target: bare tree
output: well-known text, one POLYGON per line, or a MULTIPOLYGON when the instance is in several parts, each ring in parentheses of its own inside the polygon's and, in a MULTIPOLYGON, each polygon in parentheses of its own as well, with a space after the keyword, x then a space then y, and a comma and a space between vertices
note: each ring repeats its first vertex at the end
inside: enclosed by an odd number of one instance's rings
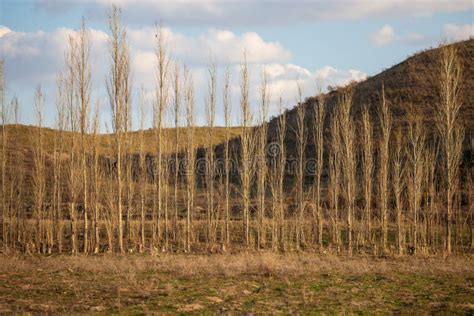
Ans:
POLYGON ((454 205, 456 190, 455 188, 459 180, 459 166, 461 161, 462 149, 462 143, 464 136, 464 131, 460 121, 459 113, 462 106, 461 98, 462 78, 462 71, 461 64, 456 49, 453 45, 445 45, 440 50, 439 88, 440 100, 436 105, 437 121, 437 126, 441 137, 445 162, 446 196, 446 203, 447 207, 446 211, 445 234, 445 250, 447 255, 451 254, 452 248, 451 226, 455 205, 454 205))
POLYGON ((126 36, 126 32, 121 23, 121 11, 118 7, 113 6, 109 19, 109 26, 111 33, 110 45, 111 63, 109 77, 107 83, 107 87, 112 115, 112 125, 114 133, 115 142, 117 193, 117 199, 116 203, 117 215, 119 251, 124 252, 123 236, 122 191, 123 181, 122 168, 123 141, 125 129, 128 124, 126 120, 126 113, 129 107, 128 103, 130 100, 130 86, 129 51, 126 36))
POLYGON ((340 113, 339 113, 342 144, 342 163, 346 201, 347 215, 347 231, 348 253, 351 257, 353 250, 353 219, 355 206, 356 192, 356 166, 355 143, 355 130, 354 121, 351 113, 353 91, 344 91, 340 98, 338 106, 340 113))
POLYGON ((90 61, 90 47, 89 32, 86 28, 84 17, 83 17, 81 28, 78 33, 76 48, 74 51, 74 72, 76 82, 75 87, 76 86, 79 105, 79 127, 81 135, 81 162, 82 200, 84 216, 83 221, 83 252, 87 254, 89 247, 89 218, 88 191, 89 187, 87 169, 87 150, 88 152, 86 141, 88 131, 90 106, 90 80, 91 76, 90 61))
POLYGON ((390 153, 389 151, 390 139, 392 122, 391 113, 387 101, 386 101, 384 85, 382 85, 381 94, 381 100, 379 112, 381 135, 379 146, 379 191, 379 197, 380 201, 379 204, 381 213, 382 243, 382 249, 385 253, 387 251, 388 229, 388 214, 389 192, 388 181, 389 183, 389 157, 390 153))
POLYGON ((69 212, 71 236, 71 252, 75 255, 78 251, 77 216, 77 209, 78 191, 79 191, 77 179, 78 175, 77 156, 77 150, 76 135, 78 131, 77 95, 75 85, 76 87, 76 81, 74 76, 75 72, 74 62, 77 48, 77 44, 73 37, 69 37, 69 45, 65 55, 65 64, 64 89, 66 103, 67 119, 67 128, 70 133, 68 150, 69 154, 68 165, 68 174, 69 212))
POLYGON ((231 110, 230 91, 231 86, 230 79, 230 70, 228 65, 225 70, 224 79, 223 101, 224 113, 225 130, 224 153, 224 188, 225 202, 224 206, 225 218, 225 237, 224 250, 228 249, 230 245, 230 217, 229 212, 230 204, 229 206, 230 196, 230 154, 229 150, 230 132, 229 133, 230 121, 231 110))
MULTIPOLYGON (((11 209, 9 214, 14 217, 16 221, 12 227, 11 227, 13 235, 10 239, 12 243, 13 251, 16 251, 18 245, 18 250, 24 250, 25 240, 25 211, 23 194, 25 189, 24 187, 25 175, 26 172, 23 163, 23 153, 16 149, 11 155, 11 161, 17 162, 14 164, 10 164, 10 196, 9 200, 11 209)), ((10 107, 13 117, 14 126, 13 135, 13 139, 19 139, 21 131, 19 126, 20 114, 20 105, 17 97, 13 97, 10 107)))
POLYGON ((57 119, 56 126, 58 131, 54 135, 54 157, 53 168, 54 180, 53 197, 55 212, 55 216, 56 236, 58 251, 60 253, 62 252, 63 244, 62 240, 63 238, 63 231, 62 216, 61 212, 62 208, 62 192, 63 194, 62 185, 62 163, 61 159, 64 149, 64 133, 66 121, 66 109, 67 101, 64 89, 65 87, 64 77, 60 74, 57 81, 57 92, 56 109, 57 119))
POLYGON ((340 191, 343 185, 341 170, 342 170, 342 145, 340 123, 340 112, 338 108, 334 108, 332 113, 331 122, 331 143, 329 159, 329 173, 330 177, 329 189, 331 197, 332 210, 331 214, 332 228, 332 242, 336 247, 338 253, 340 250, 340 242, 339 219, 339 199, 340 191))
POLYGON ((173 218, 173 239, 176 243, 177 239, 178 229, 178 200, 179 178, 179 135, 180 113, 181 92, 180 71, 180 65, 177 63, 175 63, 175 67, 173 75, 173 88, 174 96, 173 100, 174 118, 174 174, 173 186, 174 190, 173 199, 174 197, 173 204, 174 215, 173 218))
POLYGON ((296 237, 296 250, 300 250, 302 244, 304 239, 304 224, 303 220, 306 201, 305 200, 304 186, 305 172, 304 168, 305 164, 305 152, 307 140, 307 134, 305 126, 305 118, 306 110, 302 98, 302 92, 299 78, 297 81, 298 101, 298 105, 296 113, 296 127, 293 131, 296 139, 296 174, 295 185, 296 197, 297 211, 296 237))
POLYGON ((246 56, 244 53, 244 59, 241 65, 240 93, 241 93, 240 99, 241 121, 241 168, 239 172, 241 179, 241 186, 243 205, 243 217, 244 239, 246 248, 249 248, 250 244, 249 226, 250 222, 250 216, 249 212, 250 204, 250 192, 251 170, 251 144, 252 132, 250 127, 252 123, 252 117, 250 112, 249 95, 249 74, 247 64, 246 56))
POLYGON ((285 178, 286 154, 285 138, 286 132, 286 123, 287 117, 286 112, 283 108, 283 102, 281 96, 279 99, 279 115, 277 123, 276 142, 268 146, 268 151, 272 159, 272 167, 270 181, 270 185, 272 192, 272 227, 272 248, 275 250, 279 248, 286 251, 285 215, 285 194, 284 190, 285 178))
MULTIPOLYGON (((315 197, 314 206, 316 209, 316 214, 318 225, 318 242, 320 253, 323 249, 323 226, 322 201, 322 196, 321 179, 324 163, 323 159, 324 155, 324 124, 326 113, 326 107, 324 94, 319 88, 317 100, 313 107, 314 132, 313 139, 314 139, 315 151, 316 165, 314 177, 315 191, 315 197)), ((314 219, 314 213, 313 215, 313 221, 314 219)))
MULTIPOLYGON (((412 252, 416 253, 418 249, 418 225, 422 196, 422 188, 424 176, 423 173, 424 169, 423 165, 424 161, 423 153, 425 149, 425 144, 426 134, 425 129, 419 124, 420 118, 413 114, 409 116, 408 133, 408 138, 407 155, 409 163, 407 173, 407 186, 412 223, 411 242, 412 252)), ((412 113, 415 113, 412 108, 412 113)))
POLYGON ((371 205, 372 199, 372 189, 374 166, 373 158, 374 154, 373 143, 373 129, 368 105, 365 105, 362 112, 362 130, 363 134, 362 141, 363 146, 362 147, 363 152, 362 156, 363 168, 363 173, 365 212, 364 216, 365 220, 366 242, 373 243, 372 232, 372 209, 371 205))
POLYGON ((147 176, 146 163, 144 149, 144 125, 146 114, 147 101, 146 100, 146 92, 143 85, 140 92, 139 111, 140 126, 139 135, 139 164, 138 171, 139 191, 140 203, 139 207, 140 211, 140 236, 139 253, 143 252, 146 244, 145 239, 146 206, 147 186, 147 176))
POLYGON ((265 229, 264 225, 265 215, 265 199, 266 195, 267 169, 267 158, 266 154, 267 144, 267 130, 268 128, 266 120, 268 113, 269 94, 267 85, 268 83, 267 73, 263 70, 260 91, 260 125, 257 130, 258 134, 258 146, 256 147, 257 171, 257 226, 257 250, 265 244, 265 229))
POLYGON ((99 158, 100 154, 99 149, 98 134, 100 126, 100 105, 99 100, 97 100, 95 108, 94 118, 92 124, 92 162, 92 189, 91 200, 93 207, 93 217, 92 221, 93 239, 93 253, 98 253, 100 248, 100 230, 101 208, 100 199, 101 193, 100 184, 103 171, 100 169, 99 162, 99 158))
POLYGON ((195 147, 194 143, 195 125, 194 108, 195 106, 193 81, 187 68, 184 69, 184 87, 187 123, 187 165, 186 163, 187 168, 186 172, 187 178, 187 203, 186 226, 186 231, 185 252, 191 252, 191 220, 193 216, 195 189, 195 147))
POLYGON ((405 188, 405 158, 403 150, 403 138, 402 131, 399 127, 395 135, 395 147, 392 153, 392 185, 394 196, 394 201, 396 213, 397 229, 397 246, 399 255, 403 255, 405 247, 405 229, 404 231, 405 224, 403 208, 404 195, 403 195, 405 188))
POLYGON ((427 145, 425 152, 425 161, 424 165, 426 169, 424 172, 426 184, 425 192, 426 190, 425 207, 425 245, 426 247, 430 246, 432 249, 436 248, 436 237, 438 229, 437 225, 435 223, 435 218, 438 217, 438 209, 437 178, 439 149, 440 149, 438 138, 434 137, 432 143, 427 145))
POLYGON ((43 120, 44 96, 40 85, 36 88, 34 100, 37 126, 33 150, 34 154, 34 171, 33 175, 34 197, 35 205, 34 212, 34 216, 36 223, 36 234, 35 238, 36 246, 36 251, 39 253, 45 253, 45 245, 43 220, 45 215, 44 208, 46 185, 45 162, 43 131, 43 120))
MULTIPOLYGON (((154 129, 156 133, 157 145, 157 153, 154 178, 154 188, 155 192, 154 197, 154 204, 152 232, 152 248, 154 249, 157 244, 157 236, 159 240, 161 235, 160 230, 160 224, 163 196, 164 177, 163 166, 163 124, 168 98, 168 83, 169 57, 166 48, 166 41, 162 24, 157 29, 155 34, 156 42, 155 54, 157 62, 156 76, 157 78, 156 101, 154 109, 154 129)), ((167 233, 167 225, 165 225, 165 237, 167 242, 168 231, 167 233)))
POLYGON ((208 70, 209 74, 208 83, 208 93, 206 99, 205 105, 207 128, 207 139, 206 162, 206 182, 207 204, 207 240, 208 248, 210 248, 215 241, 213 218, 215 215, 214 197, 215 163, 214 164, 215 156, 213 142, 213 136, 215 120, 216 102, 216 67, 215 62, 211 60, 210 65, 208 70))

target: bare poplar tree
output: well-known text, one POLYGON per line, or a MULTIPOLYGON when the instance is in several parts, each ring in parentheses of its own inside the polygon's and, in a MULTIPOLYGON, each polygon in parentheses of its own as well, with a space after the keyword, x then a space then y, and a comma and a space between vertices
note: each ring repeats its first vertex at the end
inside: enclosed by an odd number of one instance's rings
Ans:
POLYGON ((100 170, 99 159, 100 154, 99 147, 98 135, 100 126, 100 105, 99 100, 97 100, 95 108, 94 118, 92 124, 92 173, 92 196, 91 200, 93 207, 93 217, 92 221, 93 239, 93 253, 98 253, 100 249, 100 230, 101 208, 101 190, 100 185, 101 177, 103 172, 104 171, 100 170))
POLYGON ((176 61, 173 76, 173 90, 174 96, 173 100, 174 114, 174 149, 173 147, 174 155, 174 178, 173 182, 174 186, 173 201, 173 208, 174 212, 173 217, 173 239, 176 243, 177 239, 178 229, 178 200, 179 178, 179 134, 180 114, 181 90, 180 65, 176 61))
POLYGON ((428 145, 425 151, 425 163, 424 163, 426 170, 424 171, 425 175, 426 186, 425 191, 426 191, 425 214, 425 236, 427 249, 429 245, 433 250, 436 246, 436 237, 438 229, 437 225, 435 223, 435 219, 438 215, 438 205, 437 183, 437 179, 439 148, 439 142, 435 136, 432 143, 428 145))
MULTIPOLYGON (((23 193, 24 193, 25 169, 23 163, 23 152, 17 150, 12 153, 11 161, 15 161, 15 164, 10 164, 11 183, 10 188, 10 203, 12 208, 11 215, 16 217, 16 222, 14 227, 11 228, 14 230, 14 236, 10 239, 13 243, 14 252, 18 244, 20 250, 24 251, 25 239, 25 211, 23 193)), ((19 125, 20 115, 20 105, 17 97, 13 97, 10 109, 12 110, 14 126, 13 135, 14 139, 19 139, 20 133, 21 133, 19 125)))
POLYGON ((355 130, 354 121, 351 113, 353 92, 345 90, 341 96, 338 105, 340 113, 338 115, 340 120, 339 125, 341 132, 342 146, 341 150, 342 154, 342 164, 344 185, 346 201, 347 217, 347 233, 348 253, 351 257, 353 250, 353 219, 355 206, 356 192, 356 166, 355 143, 355 130))
POLYGON ((394 196, 394 201, 396 213, 397 229, 397 246, 399 255, 403 255, 405 247, 405 222, 403 208, 404 210, 404 192, 406 184, 405 183, 405 158, 403 150, 403 138, 402 131, 399 127, 395 135, 395 144, 394 149, 392 152, 392 185, 394 196))
POLYGON ((139 129, 139 164, 138 173, 139 189, 140 203, 139 207, 140 211, 140 236, 139 253, 143 252, 146 244, 145 239, 146 206, 147 186, 147 177, 146 162, 144 150, 144 125, 146 114, 146 92, 143 86, 142 86, 140 94, 139 107, 140 131, 139 129))
POLYGON ((206 108, 207 136, 206 165, 206 181, 207 203, 207 242, 209 248, 216 242, 214 217, 217 217, 215 210, 215 195, 214 191, 215 171, 215 155, 213 143, 213 137, 215 120, 216 102, 217 93, 216 86, 216 67, 215 62, 211 60, 208 71, 209 72, 208 85, 208 93, 206 99, 206 108))
POLYGON ((379 196, 380 201, 379 203, 381 214, 382 242, 382 249, 385 253, 388 248, 387 242, 388 238, 388 222, 389 184, 389 150, 392 120, 391 113, 387 101, 386 101, 384 85, 382 85, 381 94, 381 100, 379 111, 379 115, 381 132, 381 136, 379 146, 379 196))
POLYGON ((464 136, 464 131, 460 121, 459 113, 462 106, 461 98, 462 78, 462 71, 461 64, 456 49, 453 45, 447 45, 440 48, 439 65, 440 63, 439 76, 439 87, 440 99, 436 106, 437 118, 437 126, 441 137, 445 162, 446 196, 445 236, 445 250, 447 255, 451 254, 452 248, 452 236, 451 227, 455 204, 456 187, 459 180, 459 167, 462 155, 462 144, 464 136))
POLYGON ((54 138, 54 155, 53 157, 54 161, 53 165, 54 181, 53 195, 55 214, 56 238, 58 250, 58 254, 62 252, 63 242, 62 243, 63 236, 62 213, 62 192, 63 194, 62 185, 62 163, 61 159, 64 148, 64 133, 66 121, 66 108, 67 102, 65 92, 65 78, 60 74, 57 81, 57 92, 56 109, 57 119, 56 123, 57 131, 54 138))
POLYGON ((285 183, 286 153, 285 137, 286 135, 286 123, 287 117, 286 112, 283 108, 283 102, 280 96, 279 101, 280 116, 279 114, 277 125, 277 132, 276 149, 272 149, 271 153, 276 159, 274 169, 274 175, 272 178, 272 187, 274 187, 273 193, 275 204, 274 209, 273 220, 275 223, 275 215, 278 220, 277 226, 277 229, 274 228, 275 233, 272 239, 275 249, 278 246, 277 241, 278 241, 280 249, 286 250, 285 212, 285 194, 284 187, 285 183))
POLYGON ((240 89, 241 131, 241 167, 240 171, 243 208, 243 225, 244 239, 246 248, 249 248, 250 244, 250 232, 249 228, 250 222, 250 216, 249 212, 250 208, 251 159, 251 147, 252 130, 251 132, 252 117, 250 112, 249 95, 249 74, 247 64, 246 56, 244 53, 244 59, 241 65, 240 77, 240 89))
POLYGON ((69 37, 69 46, 67 51, 65 54, 65 63, 66 71, 64 79, 64 86, 67 114, 67 126, 70 133, 70 140, 68 148, 69 156, 68 174, 69 204, 69 212, 71 236, 71 253, 76 254, 78 250, 77 217, 77 193, 78 189, 77 174, 78 170, 76 152, 77 151, 76 136, 78 129, 77 97, 76 90, 75 70, 74 63, 77 46, 73 37, 69 37))
MULTIPOLYGON (((134 139, 131 132, 133 128, 132 109, 132 103, 130 97, 130 92, 129 92, 124 101, 125 106, 124 115, 124 153, 125 159, 124 163, 125 171, 125 187, 126 195, 125 193, 126 203, 126 216, 125 233, 127 240, 127 250, 131 252, 133 248, 132 231, 132 212, 133 192, 132 169, 132 155, 131 150, 133 146, 134 139)), ((131 87, 129 86, 130 82, 126 81, 124 85, 126 91, 131 91, 131 87)))
POLYGON ((339 199, 340 191, 343 185, 341 170, 342 170, 342 146, 341 142, 340 115, 338 108, 333 108, 330 126, 331 128, 331 142, 329 160, 329 176, 330 180, 329 187, 331 198, 332 209, 331 213, 332 231, 332 243, 336 246, 338 253, 340 249, 339 214, 339 199))
POLYGON ((298 102, 298 106, 296 112, 296 127, 293 132, 294 132, 296 140, 296 174, 295 185, 296 197, 297 211, 296 237, 296 250, 300 250, 302 244, 304 239, 304 223, 303 221, 304 217, 305 203, 304 184, 305 172, 304 168, 305 164, 305 152, 307 140, 307 134, 305 126, 305 114, 306 110, 302 98, 302 92, 299 80, 297 80, 298 102))
MULTIPOLYGON (((164 176, 163 167, 163 122, 167 104, 168 96, 168 82, 167 82, 169 66, 169 57, 166 48, 166 41, 163 28, 161 25, 157 28, 155 36, 156 40, 155 49, 155 54, 157 62, 156 77, 157 82, 156 97, 156 102, 154 108, 154 128, 158 144, 157 145, 157 153, 154 178, 154 186, 155 190, 154 199, 152 243, 152 248, 156 247, 157 243, 156 239, 161 237, 160 229, 160 225, 163 197, 164 176)), ((167 225, 165 225, 165 236, 167 236, 167 225)))
POLYGON ((126 32, 121 23, 121 11, 118 7, 113 6, 109 19, 109 26, 111 33, 110 46, 111 62, 109 77, 107 83, 107 87, 112 115, 112 124, 115 142, 117 191, 117 201, 116 201, 118 232, 119 252, 124 253, 123 234, 123 207, 122 202, 123 178, 122 169, 123 141, 125 129, 127 128, 126 114, 128 111, 130 99, 130 86, 129 51, 126 36, 126 32))
POLYGON ((84 17, 83 17, 81 28, 78 33, 76 48, 74 51, 74 73, 76 82, 75 87, 76 86, 79 105, 79 127, 81 135, 81 164, 82 200, 84 216, 83 219, 83 252, 87 254, 89 247, 89 217, 88 192, 89 186, 88 182, 87 147, 87 138, 90 107, 90 80, 91 76, 90 61, 90 47, 89 32, 86 28, 84 17))
POLYGON ((230 70, 228 65, 225 70, 224 79, 223 101, 224 113, 225 132, 224 151, 224 189, 225 201, 224 205, 225 219, 225 237, 224 250, 228 249, 230 245, 230 216, 229 212, 230 204, 229 206, 230 196, 230 154, 229 150, 230 132, 229 130, 231 122, 230 121, 231 109, 230 90, 231 86, 230 79, 230 70))
POLYGON ((425 144, 426 134, 425 130, 419 123, 420 119, 414 115, 409 116, 408 133, 408 138, 407 155, 409 163, 407 174, 407 187, 409 200, 409 204, 411 212, 412 227, 411 234, 411 242, 412 252, 416 254, 418 247, 418 225, 422 196, 422 188, 424 177, 423 173, 424 169, 423 165, 424 161, 423 153, 425 149, 425 144))
POLYGON ((44 206, 46 189, 45 158, 43 132, 43 120, 44 96, 40 85, 36 88, 34 100, 37 128, 35 130, 36 132, 33 151, 34 153, 34 172, 33 176, 34 196, 35 205, 34 212, 34 217, 36 221, 36 236, 35 234, 36 250, 39 253, 45 253, 45 243, 43 222, 45 214, 44 206))
MULTIPOLYGON (((326 107, 324 95, 320 89, 318 95, 316 102, 313 107, 314 133, 313 137, 315 148, 316 167, 314 176, 315 192, 315 197, 314 206, 316 209, 316 216, 318 224, 318 240, 319 250, 323 251, 323 226, 322 201, 322 196, 321 179, 324 163, 323 159, 324 155, 324 124, 326 113, 326 107)), ((313 213, 313 222, 315 218, 313 213)))
POLYGON ((362 112, 362 130, 363 134, 362 141, 362 148, 363 152, 362 156, 363 164, 363 175, 365 211, 364 218, 365 216, 365 222, 366 240, 369 244, 373 242, 372 231, 372 209, 371 205, 372 199, 372 188, 374 168, 373 155, 374 157, 373 138, 373 128, 368 105, 365 105, 362 112))
POLYGON ((266 195, 267 169, 267 159, 266 154, 267 146, 267 130, 268 128, 266 120, 268 113, 269 94, 267 86, 268 84, 268 78, 265 69, 262 74, 260 93, 260 125, 258 129, 258 138, 256 150, 257 168, 257 198, 258 202, 257 207, 257 250, 265 244, 265 229, 264 225, 265 215, 265 199, 266 195))
POLYGON ((186 231, 185 252, 191 252, 191 220, 193 216, 195 189, 195 147, 194 143, 195 125, 194 108, 195 106, 193 81, 187 68, 184 69, 184 87, 186 111, 187 131, 187 152, 186 156, 187 162, 187 168, 186 172, 187 178, 187 203, 186 226, 186 231))

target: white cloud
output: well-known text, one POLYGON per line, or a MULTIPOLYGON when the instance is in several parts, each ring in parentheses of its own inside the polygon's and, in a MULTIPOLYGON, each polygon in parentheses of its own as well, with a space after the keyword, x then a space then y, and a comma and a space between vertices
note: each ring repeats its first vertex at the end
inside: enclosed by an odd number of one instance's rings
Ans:
MULTIPOLYGON (((330 86, 342 86, 347 84, 352 81, 360 81, 365 79, 367 75, 361 71, 352 69, 346 70, 337 69, 331 66, 327 65, 313 72, 303 67, 292 64, 272 64, 268 65, 260 65, 259 70, 265 69, 268 75, 269 83, 268 87, 273 99, 273 103, 268 114, 273 115, 278 114, 278 108, 276 102, 280 96, 290 105, 294 105, 297 101, 297 88, 299 84, 303 94, 303 98, 317 94, 320 88, 324 91, 330 86)), ((255 87, 253 96, 254 102, 258 102, 258 87, 259 85, 258 78, 254 78, 255 80, 251 86, 255 87)))
POLYGON ((466 24, 462 25, 450 24, 445 24, 443 27, 443 36, 449 41, 459 41, 469 39, 469 38, 474 37, 474 24, 466 24))
POLYGON ((267 0, 242 1, 224 0, 151 1, 145 0, 140 1, 120 0, 93 0, 85 2, 74 0, 69 1, 66 9, 63 1, 55 0, 40 0, 35 4, 40 8, 54 14, 58 14, 74 6, 85 6, 86 15, 101 19, 105 16, 103 11, 109 9, 112 3, 120 5, 124 10, 124 14, 130 23, 141 24, 147 24, 162 20, 169 24, 204 25, 224 25, 291 24, 311 21, 330 20, 358 19, 368 17, 428 16, 441 12, 457 12, 472 9, 474 5, 471 0, 395 0, 385 1, 349 0, 314 0, 296 4, 290 0, 271 1, 267 0))
POLYGON ((387 24, 382 27, 382 28, 371 35, 371 41, 377 46, 382 46, 387 44, 392 41, 395 37, 395 33, 393 28, 389 25, 387 24))
MULTIPOLYGON (((255 32, 236 34, 230 31, 212 29, 200 35, 190 36, 164 28, 167 44, 175 58, 188 65, 194 79, 196 91, 197 119, 200 124, 204 124, 204 99, 207 88, 209 55, 212 54, 218 66, 218 74, 221 79, 224 65, 229 64, 231 68, 233 105, 237 108, 239 97, 239 72, 243 51, 246 51, 250 72, 250 100, 253 105, 259 104, 258 93, 260 84, 261 72, 265 69, 268 74, 269 83, 268 87, 273 97, 270 114, 277 114, 275 103, 277 97, 282 96, 290 106, 296 103, 296 88, 298 79, 305 97, 316 93, 316 77, 323 88, 329 85, 341 85, 353 80, 362 80, 366 74, 355 70, 340 70, 329 66, 313 71, 289 62, 292 54, 278 43, 266 41, 255 32)), ((74 36, 75 30, 64 28, 59 28, 51 32, 36 32, 26 33, 7 30, 0 38, 0 49, 6 61, 6 75, 10 88, 17 88, 19 93, 32 92, 35 84, 42 83, 46 93, 48 122, 54 122, 54 103, 56 75, 63 69, 63 57, 70 35, 74 36)), ((130 47, 134 97, 142 84, 149 94, 153 95, 155 79, 155 62, 154 48, 155 32, 154 28, 128 29, 130 47)), ((93 73, 92 81, 93 97, 98 96, 103 99, 103 118, 109 118, 106 98, 105 81, 109 63, 108 42, 108 34, 91 28, 90 32, 91 44, 91 58, 93 73)), ((31 105, 30 94, 24 104, 31 105)), ((218 110, 218 123, 222 123, 221 115, 218 110)), ((222 89, 220 85, 222 80, 218 80, 218 89, 222 89)))
POLYGON ((12 32, 10 31, 12 30, 7 27, 0 25, 0 37, 1 37, 9 33, 10 32, 12 32))
MULTIPOLYGON (((64 52, 68 44, 69 36, 75 36, 76 32, 68 28, 59 28, 51 32, 47 32, 39 31, 26 33, 9 30, 0 37, 0 49, 8 67, 14 64, 15 70, 8 72, 9 80, 26 81, 35 81, 39 83, 45 80, 53 80, 62 67, 64 52)), ((92 60, 100 58, 106 54, 106 45, 108 37, 104 32, 96 30, 91 30, 90 34, 93 51, 92 60)))

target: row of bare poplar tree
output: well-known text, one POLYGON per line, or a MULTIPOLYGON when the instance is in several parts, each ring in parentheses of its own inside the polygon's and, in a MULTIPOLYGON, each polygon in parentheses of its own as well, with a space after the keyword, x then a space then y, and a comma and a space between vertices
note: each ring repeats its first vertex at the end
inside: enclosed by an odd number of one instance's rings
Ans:
POLYGON ((440 101, 437 105, 437 142, 432 141, 422 121, 408 118, 405 128, 394 128, 392 115, 382 86, 379 108, 375 116, 366 106, 357 117, 350 88, 343 89, 335 105, 330 109, 322 93, 305 105, 299 88, 299 105, 291 120, 279 99, 280 113, 271 132, 266 118, 270 101, 266 74, 262 74, 258 120, 253 119, 249 97, 249 73, 246 62, 242 63, 240 75, 240 135, 236 141, 230 139, 231 113, 231 81, 229 68, 224 73, 222 97, 218 96, 216 64, 209 66, 208 92, 205 100, 208 143, 204 152, 204 168, 197 168, 198 151, 195 141, 195 101, 192 76, 187 68, 172 62, 161 27, 156 31, 156 97, 153 103, 154 152, 145 152, 144 122, 148 114, 144 89, 138 102, 139 132, 132 133, 132 114, 130 58, 126 31, 121 23, 120 9, 113 7, 110 16, 110 66, 107 85, 111 113, 112 133, 105 139, 113 154, 101 152, 99 104, 91 111, 91 75, 89 34, 84 22, 76 35, 70 37, 63 73, 58 76, 56 127, 51 148, 46 145, 43 117, 44 96, 40 87, 36 90, 34 102, 38 128, 33 129, 30 149, 22 150, 15 147, 19 134, 17 98, 8 106, 4 99, 3 62, 1 69, 2 139, 1 164, 2 250, 6 252, 49 253, 149 252, 168 251, 228 251, 242 249, 270 249, 274 251, 307 250, 354 253, 394 254, 452 252, 452 248, 463 251, 472 244, 472 188, 468 175, 462 182, 460 175, 464 134, 459 118, 462 76, 460 62, 452 45, 443 47, 440 54, 439 85, 440 101), (225 125, 225 139, 219 155, 213 141, 217 103, 222 103, 225 125), (173 138, 163 135, 168 115, 174 122, 173 138), (185 128, 179 128, 182 115, 186 118, 185 128), (186 140, 184 153, 178 142, 186 140), (308 141, 315 149, 308 155, 308 141), (289 173, 289 150, 293 162, 289 173))

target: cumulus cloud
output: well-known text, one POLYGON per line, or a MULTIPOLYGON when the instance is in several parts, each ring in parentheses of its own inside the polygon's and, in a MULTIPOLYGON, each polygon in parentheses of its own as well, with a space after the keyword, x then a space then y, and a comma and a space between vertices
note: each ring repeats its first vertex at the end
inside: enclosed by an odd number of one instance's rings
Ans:
POLYGON ((382 46, 387 44, 392 41, 395 37, 395 33, 393 28, 389 25, 387 24, 382 27, 382 28, 371 35, 371 41, 377 46, 382 46))
MULTIPOLYGON (((281 95, 289 106, 296 103, 296 89, 298 80, 305 96, 313 95, 316 90, 316 78, 322 87, 346 84, 350 81, 365 79, 365 74, 356 70, 341 70, 328 66, 313 71, 289 62, 292 54, 277 42, 267 41, 255 32, 237 34, 227 30, 211 29, 197 36, 190 36, 165 28, 163 31, 169 48, 174 58, 188 65, 193 77, 196 90, 197 114, 198 122, 204 123, 204 100, 207 87, 208 66, 211 55, 219 67, 218 72, 221 77, 225 64, 231 67, 233 104, 237 106, 239 98, 239 72, 243 54, 245 50, 250 70, 250 101, 257 105, 261 74, 265 70, 268 75, 269 83, 268 87, 275 99, 281 95)), ((11 88, 17 86, 20 91, 32 90, 36 84, 41 83, 45 89, 47 97, 47 112, 51 116, 48 121, 53 122, 55 85, 56 76, 63 68, 63 56, 68 44, 68 37, 77 34, 73 29, 59 28, 51 32, 36 31, 27 33, 14 31, 0 25, 0 49, 6 61, 6 76, 11 88)), ((155 29, 151 28, 128 29, 128 36, 131 54, 131 65, 135 89, 144 85, 151 96, 154 87, 156 63, 154 52, 155 29)), ((92 81, 93 95, 106 99, 106 94, 104 81, 108 70, 108 43, 109 37, 104 31, 90 29, 91 47, 91 58, 93 73, 92 81)), ((272 107, 270 113, 276 115, 276 107, 272 107)), ((103 117, 109 117, 106 112, 103 117)))
MULTIPOLYGON (((75 36, 76 32, 68 28, 59 28, 51 32, 35 31, 37 32, 17 32, 0 26, 0 50, 6 62, 7 67, 15 67, 7 73, 9 80, 20 81, 30 81, 35 80, 39 83, 45 80, 52 80, 61 69, 63 62, 64 52, 68 44, 69 36, 75 36)), ((96 30, 91 30, 90 35, 92 44, 94 48, 93 60, 104 54, 108 36, 104 32, 96 30)))
MULTIPOLYGON (((271 24, 291 24, 311 21, 353 19, 369 17, 420 16, 427 16, 441 12, 455 12, 469 10, 474 6, 472 0, 402 0, 380 1, 352 0, 339 0, 329 1, 321 0, 305 1, 304 5, 295 5, 294 1, 288 0, 272 1, 264 0, 246 1, 242 2, 229 0, 173 1, 160 1, 100 0, 82 1, 72 0, 68 2, 68 8, 75 6, 83 6, 87 16, 103 19, 104 13, 114 2, 124 8, 124 14, 130 23, 145 24, 161 19, 172 24, 201 25, 240 25, 271 24)), ((59 7, 64 5, 64 1, 54 0, 41 0, 36 3, 37 7, 53 14, 59 14, 58 5, 51 5, 59 2, 59 7)))
POLYGON ((7 27, 0 25, 0 37, 1 37, 10 32, 12 32, 10 31, 12 30, 7 27))
POLYGON ((370 35, 370 39, 372 43, 376 46, 383 46, 387 44, 395 42, 407 45, 415 45, 422 44, 427 42, 427 38, 423 35, 419 33, 413 32, 407 32, 403 34, 397 34, 392 26, 385 24, 383 27, 370 35))
POLYGON ((459 41, 468 39, 474 37, 474 24, 466 24, 462 25, 450 24, 445 24, 443 28, 443 36, 449 41, 459 41))
MULTIPOLYGON (((269 110, 270 115, 278 115, 278 106, 276 102, 279 97, 282 97, 286 104, 290 106, 296 104, 298 95, 298 85, 302 91, 304 97, 316 95, 321 88, 325 92, 329 86, 342 86, 354 81, 361 81, 368 77, 364 72, 352 69, 346 70, 337 69, 331 66, 327 65, 313 71, 307 69, 293 64, 290 63, 286 64, 280 64, 260 65, 256 68, 260 71, 266 71, 269 81, 268 88, 270 93, 273 97, 273 102, 269 110)), ((255 87, 252 97, 254 102, 258 102, 258 95, 259 77, 256 76, 251 86, 255 87)))

